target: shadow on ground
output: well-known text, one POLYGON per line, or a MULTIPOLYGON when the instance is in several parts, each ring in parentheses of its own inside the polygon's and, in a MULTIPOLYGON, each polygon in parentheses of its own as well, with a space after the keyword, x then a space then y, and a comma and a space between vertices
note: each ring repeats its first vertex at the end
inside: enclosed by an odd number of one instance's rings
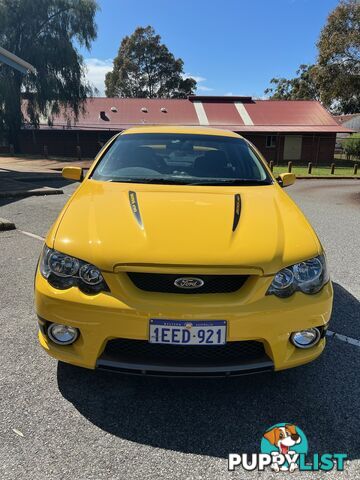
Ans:
MULTIPOLYGON (((62 394, 82 415, 99 428, 121 438, 142 444, 181 452, 219 457, 226 457, 231 452, 258 452, 263 431, 277 422, 290 422, 299 425, 308 437, 310 452, 346 452, 350 459, 360 458, 360 444, 358 440, 358 427, 360 423, 359 401, 360 381, 360 348, 330 338, 325 352, 318 360, 306 366, 283 372, 227 379, 173 379, 132 377, 82 369, 59 363, 58 368, 58 385, 62 394)), ((331 329, 340 333, 344 318, 360 318, 360 303, 340 286, 335 284, 335 309, 331 329)))
MULTIPOLYGON (((353 338, 360 339, 360 302, 350 295, 348 291, 339 284, 334 284, 334 292, 335 296, 332 316, 330 330, 334 331, 353 338)), ((360 399, 359 401, 359 409, 360 407, 360 399)))
POLYGON ((35 172, 30 172, 24 171, 20 172, 0 169, 0 206, 11 203, 27 196, 38 195, 40 193, 32 193, 36 190, 45 188, 47 190, 42 193, 43 195, 50 194, 49 189, 60 189, 74 182, 65 179, 59 174, 47 174, 35 172))

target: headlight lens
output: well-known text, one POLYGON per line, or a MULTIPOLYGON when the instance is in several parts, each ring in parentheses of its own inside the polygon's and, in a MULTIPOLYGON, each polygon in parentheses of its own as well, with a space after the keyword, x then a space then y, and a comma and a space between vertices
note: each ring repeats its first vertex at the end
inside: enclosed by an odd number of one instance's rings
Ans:
POLYGON ((51 271, 58 276, 63 277, 71 277, 77 274, 80 264, 79 260, 73 257, 68 256, 56 251, 52 251, 49 257, 48 263, 51 271))
POLYGON ((314 281, 319 278, 323 270, 321 261, 317 257, 309 260, 294 265, 293 268, 294 276, 297 282, 301 284, 314 281))
POLYGON ((92 285, 97 285, 103 281, 103 278, 101 273, 99 269, 96 267, 90 264, 85 264, 80 268, 79 273, 80 278, 87 284, 92 285))
POLYGON ((69 345, 75 342, 79 335, 79 330, 73 327, 61 324, 51 323, 47 330, 47 334, 50 339, 54 342, 61 345, 69 345))
POLYGON ((278 290, 283 290, 289 287, 293 284, 294 279, 294 275, 291 269, 285 268, 277 273, 273 281, 273 286, 278 290))
POLYGON ((53 287, 60 289, 65 289, 76 286, 85 293, 90 294, 94 294, 103 291, 110 291, 100 271, 97 267, 74 257, 70 256, 49 248, 45 244, 40 264, 40 272, 48 281, 53 287))
POLYGON ((269 295, 273 294, 279 297, 288 297, 296 291, 300 291, 307 294, 313 294, 318 293, 325 284, 329 281, 329 277, 326 264, 326 260, 324 254, 291 266, 283 269, 276 274, 266 294, 269 295))

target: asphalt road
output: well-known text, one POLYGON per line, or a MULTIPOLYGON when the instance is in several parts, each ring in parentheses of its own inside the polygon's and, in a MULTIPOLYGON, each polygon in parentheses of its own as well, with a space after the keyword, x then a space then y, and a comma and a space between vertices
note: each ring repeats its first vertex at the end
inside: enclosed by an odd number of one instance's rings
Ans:
MULTIPOLYGON (((36 321, 33 309, 33 274, 43 242, 20 231, 43 237, 73 188, 71 184, 65 188, 65 195, 1 201, 1 216, 13 220, 18 227, 18 231, 0 232, 0 352, 0 479, 54 480, 173 479, 279 478, 279 474, 238 471, 227 473, 227 457, 229 453, 257 453, 263 432, 272 425, 282 421, 297 423, 307 435, 310 452, 345 452, 349 457, 344 474, 329 472, 327 479, 356 479, 360 477, 360 346, 330 337, 325 352, 315 363, 289 371, 227 380, 194 380, 139 378, 85 370, 57 363, 41 350, 36 341, 36 321)), ((335 288, 335 305, 330 330, 360 341, 360 181, 300 181, 288 190, 314 225, 326 248, 335 288)), ((320 478, 318 473, 295 473, 296 478, 320 478)))

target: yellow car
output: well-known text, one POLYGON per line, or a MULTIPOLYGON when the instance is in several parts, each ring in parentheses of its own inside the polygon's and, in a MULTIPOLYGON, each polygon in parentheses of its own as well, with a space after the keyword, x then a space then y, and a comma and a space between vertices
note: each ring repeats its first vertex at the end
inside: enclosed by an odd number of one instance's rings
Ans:
POLYGON ((282 188, 294 183, 295 175, 287 173, 276 179, 259 153, 251 143, 233 132, 208 128, 147 126, 129 129, 111 139, 102 149, 85 177, 79 167, 65 167, 63 177, 82 182, 65 206, 48 234, 36 273, 35 296, 40 345, 52 356, 64 362, 92 369, 98 368, 136 374, 189 376, 234 375, 290 368, 312 361, 324 351, 326 331, 331 313, 333 293, 322 246, 308 221, 282 188))

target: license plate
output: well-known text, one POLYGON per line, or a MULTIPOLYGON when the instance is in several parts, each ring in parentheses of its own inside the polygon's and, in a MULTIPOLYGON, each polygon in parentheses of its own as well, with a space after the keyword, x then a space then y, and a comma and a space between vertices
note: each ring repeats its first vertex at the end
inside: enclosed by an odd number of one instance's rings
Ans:
POLYGON ((226 334, 227 322, 222 320, 214 321, 182 321, 168 320, 150 319, 149 342, 152 343, 182 345, 222 345, 226 343, 226 334))

